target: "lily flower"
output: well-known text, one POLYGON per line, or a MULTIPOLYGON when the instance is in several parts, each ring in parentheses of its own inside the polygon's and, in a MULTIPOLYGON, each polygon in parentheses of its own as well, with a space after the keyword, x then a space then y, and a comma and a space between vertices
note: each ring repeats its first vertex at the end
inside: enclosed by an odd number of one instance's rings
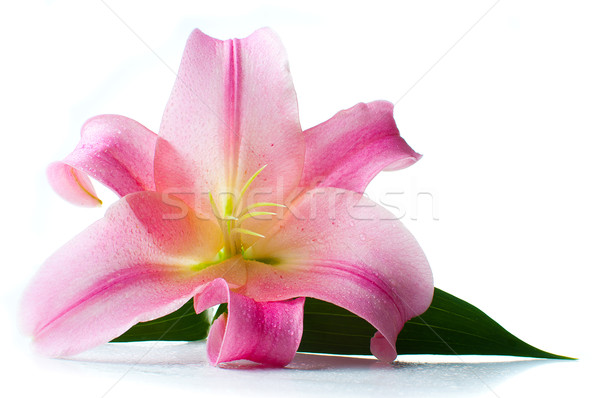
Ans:
POLYGON ((220 303, 228 303, 228 311, 214 322, 206 344, 211 364, 244 359, 283 367, 292 360, 301 340, 304 297, 313 297, 343 307, 370 322, 378 330, 371 342, 371 353, 387 362, 396 358, 395 341, 405 322, 428 309, 433 293, 432 275, 426 258, 413 236, 391 213, 362 195, 367 184, 379 171, 402 169, 420 158, 401 138, 393 118, 393 105, 383 101, 359 104, 304 132, 299 125, 297 101, 284 49, 274 32, 262 28, 245 39, 217 40, 195 30, 189 37, 172 94, 166 107, 158 135, 124 116, 108 115, 94 117, 84 124, 77 148, 61 162, 52 163, 48 169, 49 182, 62 197, 79 206, 101 205, 90 181, 90 176, 114 190, 121 198, 107 209, 106 215, 62 247, 45 262, 25 292, 22 304, 22 325, 40 352, 52 356, 68 356, 114 339, 139 322, 151 320, 173 312, 193 297, 197 313, 220 303))

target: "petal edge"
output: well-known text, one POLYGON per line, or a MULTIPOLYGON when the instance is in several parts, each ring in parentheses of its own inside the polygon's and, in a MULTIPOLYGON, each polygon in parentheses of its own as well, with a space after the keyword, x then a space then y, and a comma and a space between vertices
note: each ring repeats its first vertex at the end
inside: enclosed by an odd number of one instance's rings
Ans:
POLYGON ((339 112, 330 119, 306 131, 306 159, 301 184, 308 189, 316 187, 330 187, 341 188, 362 193, 373 177, 383 170, 398 170, 414 164, 422 156, 413 150, 400 135, 393 116, 393 104, 385 100, 366 103, 360 103, 351 108, 339 112))
POLYGON ((59 195, 73 204, 88 207, 97 206, 102 203, 97 197, 89 179, 88 175, 94 178, 114 191, 121 197, 134 192, 154 190, 154 154, 157 136, 139 123, 126 117, 117 115, 101 115, 89 119, 81 128, 81 138, 75 149, 62 161, 52 163, 48 168, 47 173, 50 184, 59 195))
POLYGON ((213 278, 203 272, 194 272, 193 265, 212 258, 221 246, 219 228, 210 220, 200 220, 190 212, 183 218, 165 220, 161 217, 174 209, 162 202, 160 195, 152 192, 141 192, 126 196, 110 207, 105 217, 93 224, 53 254, 42 266, 25 291, 21 304, 21 323, 25 333, 32 335, 37 351, 52 356, 72 355, 117 337, 136 323, 157 318, 176 310, 213 278))

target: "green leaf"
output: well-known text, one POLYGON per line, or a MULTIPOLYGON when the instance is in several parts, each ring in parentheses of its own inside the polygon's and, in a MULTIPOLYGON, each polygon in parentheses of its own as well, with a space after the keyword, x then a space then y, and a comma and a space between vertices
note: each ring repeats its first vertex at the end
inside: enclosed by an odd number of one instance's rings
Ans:
MULTIPOLYGON (((431 306, 425 313, 407 322, 398 337, 396 345, 399 354, 490 355, 504 355, 559 359, 572 359, 540 350, 522 341, 507 331, 478 308, 448 293, 436 288, 431 306)), ((303 337, 298 351, 305 352, 356 355, 370 355, 370 340, 376 329, 361 318, 332 304, 318 300, 306 298, 303 337)))
POLYGON ((111 341, 114 342, 120 342, 143 341, 155 340, 170 341, 193 341, 205 339, 207 337, 210 324, 208 315, 206 311, 199 314, 195 313, 193 305, 193 298, 176 311, 170 314, 152 321, 142 322, 135 325, 122 335, 111 341))
MULTIPOLYGON (((572 359, 540 350, 522 341, 507 331, 476 307, 448 293, 436 288, 431 306, 425 313, 407 322, 399 335, 396 346, 399 354, 490 355, 504 355, 560 359, 572 359)), ((328 302, 307 298, 305 306, 303 337, 298 351, 303 352, 355 355, 370 355, 370 340, 375 332, 374 327, 361 318, 328 302)), ((181 308, 171 314, 156 320, 137 324, 124 334, 113 341, 177 340, 190 341, 206 338, 211 323, 206 312, 195 314, 192 299, 181 308)), ((220 305, 217 315, 227 310, 225 305, 220 305)))
POLYGON ((219 305, 212 318, 211 325, 219 318, 222 314, 227 313, 227 309, 228 305, 227 303, 223 303, 219 305))

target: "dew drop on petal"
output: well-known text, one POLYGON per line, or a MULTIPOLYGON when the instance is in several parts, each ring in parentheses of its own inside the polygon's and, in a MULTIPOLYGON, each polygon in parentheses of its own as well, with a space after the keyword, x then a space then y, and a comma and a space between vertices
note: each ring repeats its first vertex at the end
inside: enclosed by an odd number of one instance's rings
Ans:
POLYGON ((359 237, 359 238, 361 241, 365 241, 366 240, 366 236, 364 234, 360 234, 359 237))

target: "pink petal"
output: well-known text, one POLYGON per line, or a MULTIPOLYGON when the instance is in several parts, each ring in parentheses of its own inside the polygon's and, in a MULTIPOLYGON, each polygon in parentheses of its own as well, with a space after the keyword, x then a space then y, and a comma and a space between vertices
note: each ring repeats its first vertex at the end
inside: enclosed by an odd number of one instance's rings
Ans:
POLYGON ((209 359, 213 365, 220 363, 244 359, 275 366, 285 366, 293 359, 301 340, 303 324, 303 314, 304 298, 272 302, 258 302, 230 291, 227 282, 223 279, 216 279, 195 297, 195 310, 199 313, 210 307, 222 303, 228 303, 228 313, 220 316, 214 323, 209 333, 208 342, 208 353, 209 359))
POLYGON ((365 319, 378 329, 391 346, 395 347, 397 335, 407 320, 424 312, 430 304, 433 293, 432 274, 424 254, 416 241, 400 221, 385 209, 357 193, 333 188, 319 188, 309 192, 295 202, 281 222, 273 227, 265 239, 260 239, 251 247, 247 247, 245 257, 256 259, 247 266, 247 284, 235 291, 259 301, 283 300, 294 297, 312 297, 333 303, 350 311, 365 319))
POLYGON ((305 132, 306 144, 306 156, 301 185, 308 188, 317 187, 333 187, 362 192, 373 177, 383 170, 395 170, 407 167, 415 163, 421 156, 412 150, 400 136, 393 117, 393 104, 385 101, 377 101, 366 104, 361 103, 349 109, 339 112, 327 121, 310 129, 305 132))
POLYGON ((52 162, 47 169, 47 177, 53 189, 64 199, 75 205, 86 207, 96 207, 101 205, 102 201, 98 198, 94 188, 88 176, 84 173, 63 162, 52 162))
POLYGON ((370 344, 370 349, 373 355, 382 361, 391 362, 396 359, 397 355, 395 344, 392 345, 378 330, 371 339, 370 344))
POLYGON ((216 265, 203 270, 197 265, 211 261, 222 246, 220 230, 214 221, 200 218, 190 211, 182 217, 180 211, 187 208, 180 200, 176 206, 164 203, 159 193, 141 192, 126 196, 109 208, 105 217, 91 226, 61 248, 44 263, 25 293, 21 309, 22 326, 27 333, 33 336, 36 347, 43 353, 53 356, 74 354, 117 337, 138 322, 157 318, 178 309, 207 282, 213 279, 212 272, 223 273, 216 265))
POLYGON ((101 115, 88 120, 82 128, 80 141, 75 150, 61 162, 55 162, 50 165, 47 172, 50 183, 56 192, 66 200, 74 204, 84 206, 97 206, 102 203, 97 197, 87 175, 91 176, 107 186, 121 196, 140 191, 154 190, 154 153, 157 136, 140 124, 126 117, 115 115, 101 115))
POLYGON ((272 202, 276 196, 286 197, 298 184, 304 157, 304 145, 298 118, 297 103, 284 48, 274 33, 268 29, 260 29, 247 38, 222 41, 207 36, 198 30, 194 31, 188 40, 175 84, 162 121, 156 155, 156 180, 159 190, 172 190, 196 194, 230 192, 237 195, 250 176, 263 166, 269 164, 252 185, 253 190, 260 192, 254 201, 272 202))

